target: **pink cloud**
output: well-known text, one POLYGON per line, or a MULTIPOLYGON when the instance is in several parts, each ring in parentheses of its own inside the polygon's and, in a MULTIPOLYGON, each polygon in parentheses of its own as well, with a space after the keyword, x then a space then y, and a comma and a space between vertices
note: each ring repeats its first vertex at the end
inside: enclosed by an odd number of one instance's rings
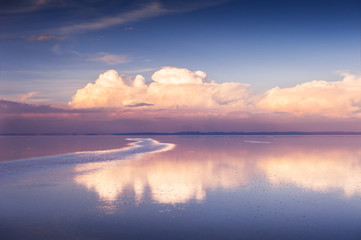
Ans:
POLYGON ((330 82, 320 80, 308 82, 292 87, 282 89, 278 87, 273 88, 265 93, 263 97, 257 104, 260 109, 268 111, 274 111, 285 112, 297 115, 311 115, 337 117, 361 117, 360 106, 361 108, 361 78, 355 76, 350 74, 344 74, 344 79, 340 81, 330 82))
MULTIPOLYGON (((218 83, 211 81, 203 71, 192 71, 187 69, 171 67, 163 67, 152 75, 152 82, 147 83, 144 77, 140 75, 133 77, 120 75, 114 70, 109 70, 99 76, 97 80, 78 90, 67 106, 58 106, 25 104, 0 100, 0 133, 115 133, 138 132, 168 132, 191 131, 216 132, 274 132, 297 131, 361 131, 360 119, 361 109, 361 78, 350 74, 345 74, 343 80, 331 82, 323 81, 311 81, 293 87, 281 89, 277 87, 258 95, 252 94, 247 84, 226 82, 218 83)), ((28 99, 34 97, 37 93, 28 93, 22 97, 28 99)))
POLYGON ((66 38, 62 36, 45 35, 40 35, 42 36, 24 36, 20 37, 28 41, 39 41, 56 40, 65 40, 66 38))
POLYGON ((114 70, 109 70, 99 76, 95 83, 90 83, 77 91, 69 105, 75 108, 108 107, 115 107, 125 109, 129 106, 141 106, 147 109, 182 109, 185 115, 185 110, 211 111, 220 114, 227 114, 231 112, 245 111, 253 113, 282 113, 297 116, 318 116, 344 118, 361 116, 361 78, 350 74, 344 74, 343 80, 331 82, 320 80, 308 82, 289 88, 274 87, 263 94, 255 95, 249 89, 249 85, 236 82, 217 83, 210 81, 205 72, 172 67, 163 67, 152 75, 153 82, 146 84, 145 78, 139 74, 135 77, 121 76, 114 70))

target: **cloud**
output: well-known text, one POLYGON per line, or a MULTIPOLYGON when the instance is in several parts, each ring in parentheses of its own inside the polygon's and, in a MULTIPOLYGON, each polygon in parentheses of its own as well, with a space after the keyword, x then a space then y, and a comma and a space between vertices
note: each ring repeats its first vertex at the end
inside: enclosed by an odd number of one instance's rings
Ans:
POLYGON ((95 83, 91 83, 77 91, 69 105, 75 108, 110 107, 125 109, 131 106, 146 109, 176 109, 185 114, 192 113, 196 110, 207 112, 211 115, 215 113, 226 114, 238 112, 247 112, 253 114, 271 114, 276 115, 280 118, 284 116, 323 118, 342 118, 361 117, 361 77, 345 73, 342 80, 330 82, 319 80, 307 82, 288 88, 275 87, 262 94, 255 95, 249 89, 249 85, 235 82, 216 83, 208 78, 205 72, 173 67, 163 67, 152 75, 153 82, 146 84, 145 78, 140 74, 135 77, 121 76, 114 70, 107 71, 99 76, 95 83))
MULTIPOLYGON (((0 98, 0 112, 4 114, 7 113, 17 113, 21 114, 26 113, 47 113, 64 112, 65 110, 57 108, 52 107, 48 105, 36 105, 32 104, 20 103, 11 101, 1 100, 0 98)), ((31 93, 26 94, 25 93, 24 98, 30 97, 36 93, 31 92, 31 93)))
POLYGON ((40 35, 42 36, 22 36, 21 38, 26 40, 29 41, 40 41, 57 40, 65 40, 65 37, 63 36, 44 35, 40 35))
MULTIPOLYGON (((124 160, 121 166, 118 164, 108 165, 90 163, 77 166, 73 169, 77 174, 74 179, 76 183, 84 186, 90 190, 95 191, 101 200, 111 203, 115 201, 130 189, 134 191, 136 200, 140 200, 148 194, 155 201, 159 203, 170 204, 185 203, 193 199, 200 201, 206 200, 207 192, 220 188, 230 189, 247 185, 249 170, 243 160, 245 151, 239 148, 234 149, 226 148, 231 151, 226 151, 218 144, 208 148, 200 143, 204 141, 196 141, 189 139, 183 139, 177 142, 177 150, 158 152, 156 158, 148 158, 148 161, 141 161, 124 160), (197 147, 193 147, 195 143, 197 147), (178 161, 182 159, 185 161, 178 161)), ((142 156, 138 156, 138 160, 142 159, 142 156)))
POLYGON ((10 40, 23 39, 27 41, 42 41, 57 40, 61 40, 61 41, 66 39, 66 37, 62 36, 51 35, 47 35, 31 36, 14 36, 2 35, 1 37, 0 35, 0 39, 6 40, 10 40))
MULTIPOLYGON (((25 1, 21 0, 14 0, 12 1, 5 1, 1 4, 0 5, 0 13, 9 14, 33 12, 43 9, 49 6, 49 3, 55 3, 56 1, 42 0, 29 0, 25 1)), ((58 1, 58 2, 62 2, 60 1, 58 1)))
MULTIPOLYGON (((40 132, 54 132, 50 125, 58 132, 70 133, 74 132, 97 133, 205 131, 211 132, 218 131, 228 132, 257 131, 361 131, 360 119, 361 115, 361 77, 349 74, 344 74, 343 80, 330 82, 320 80, 308 82, 289 88, 273 88, 263 94, 254 95, 247 84, 230 82, 218 83, 211 81, 203 71, 192 71, 184 68, 164 67, 152 74, 152 82, 147 82, 141 74, 134 77, 120 75, 116 70, 109 70, 100 75, 96 81, 78 89, 67 106, 57 107, 45 105, 23 104, 2 100, 0 106, 0 112, 5 114, 0 115, 0 132, 13 133, 24 133, 33 132, 35 128, 40 132), (43 118, 43 122, 38 121, 43 118)), ((29 92, 16 98, 25 101, 32 101, 39 96, 36 92, 29 92)))
POLYGON ((62 54, 61 48, 59 44, 57 44, 53 46, 51 50, 53 51, 51 52, 54 52, 56 54, 62 54))
POLYGON ((83 88, 78 90, 69 104, 75 108, 108 107, 118 107, 123 108, 129 106, 138 106, 151 107, 152 109, 161 108, 171 108, 204 109, 219 108, 219 107, 232 109, 237 108, 238 110, 246 107, 249 94, 247 89, 249 85, 238 83, 221 83, 210 82, 205 73, 201 71, 191 71, 186 69, 171 67, 163 67, 152 75, 153 82, 147 85, 143 76, 138 75, 134 78, 126 76, 121 76, 114 70, 109 70, 99 76, 95 83, 89 83, 83 88))
MULTIPOLYGON (((48 99, 48 95, 40 94, 42 93, 38 92, 33 91, 31 92, 22 93, 18 94, 14 94, 6 95, 7 99, 7 100, 16 102, 27 103, 32 103, 36 104, 41 103, 45 103, 50 101, 50 99, 48 99)), ((0 98, 0 101, 4 101, 2 100, 0 98)))
POLYGON ((88 31, 97 30, 109 27, 126 23, 133 22, 152 17, 155 17, 164 14, 168 12, 168 10, 164 9, 159 2, 153 2, 148 4, 141 8, 111 17, 104 17, 83 23, 75 24, 68 26, 63 27, 57 30, 58 31, 64 34, 76 33, 88 31))
MULTIPOLYGON (((56 106, 41 104, 30 104, 11 101, 0 99, 0 112, 3 114, 21 114, 21 115, 29 113, 34 114, 44 114, 53 113, 85 113, 89 112, 100 111, 97 109, 92 109, 94 110, 86 109, 70 109, 63 106, 56 106)), ((32 92, 27 94, 26 95, 25 93, 24 98, 30 98, 38 93, 34 93, 32 92)))
POLYGON ((231 82, 217 83, 210 81, 205 72, 172 67, 163 67, 152 75, 153 82, 147 85, 143 76, 138 75, 134 78, 120 75, 114 70, 110 70, 100 75, 94 84, 90 83, 83 88, 78 90, 69 104, 74 108, 112 107, 125 108, 129 106, 141 106, 153 109, 187 109, 210 110, 223 113, 245 111, 257 114, 263 113, 267 114, 286 115, 300 117, 325 117, 338 118, 361 117, 361 78, 350 74, 344 74, 343 80, 331 82, 320 80, 307 82, 288 88, 275 87, 259 95, 252 94, 247 84, 231 82))
POLYGON ((102 134, 106 133, 163 132, 198 131, 205 132, 253 132, 298 131, 361 131, 360 118, 340 119, 281 116, 274 114, 254 114, 244 111, 221 112, 213 109, 196 109, 158 108, 154 106, 140 106, 136 107, 131 105, 123 108, 107 108, 73 109, 62 106, 17 103, 3 100, 0 103, 0 134, 50 134, 97 133, 102 134))
POLYGON ((262 98, 257 104, 258 108, 264 111, 271 111, 284 112, 296 115, 313 115, 335 117, 349 117, 354 116, 361 117, 361 78, 350 74, 344 74, 343 80, 334 82, 320 81, 322 80, 308 82, 289 88, 282 88, 276 87, 266 92, 262 98))
POLYGON ((105 63, 109 65, 122 64, 127 63, 130 61, 127 57, 122 55, 118 55, 101 52, 99 54, 98 52, 95 56, 91 57, 88 58, 88 61, 92 61, 101 62, 105 63))
MULTIPOLYGON (((137 9, 131 11, 125 12, 120 13, 111 17, 101 17, 94 20, 62 27, 55 31, 60 32, 63 34, 74 34, 97 30, 128 23, 135 22, 146 19, 163 15, 167 14, 187 12, 193 11, 204 8, 218 5, 223 4, 231 0, 215 0, 213 1, 182 1, 181 3, 178 1, 145 1, 141 7, 137 9)), ((125 27, 124 30, 133 30, 133 27, 125 27)))
POLYGON ((361 180, 359 160, 357 156, 360 152, 356 151, 351 152, 345 151, 326 149, 328 150, 321 149, 323 150, 315 152, 311 151, 308 151, 285 154, 282 156, 275 156, 265 157, 265 159, 257 162, 258 167, 264 171, 266 176, 273 185, 282 186, 286 183, 291 183, 303 188, 321 192, 328 192, 338 190, 342 190, 347 197, 361 194, 361 187, 359 183, 361 180))
POLYGON ((39 94, 37 93, 39 92, 30 92, 26 94, 20 96, 20 101, 22 101, 22 102, 27 100, 39 94))

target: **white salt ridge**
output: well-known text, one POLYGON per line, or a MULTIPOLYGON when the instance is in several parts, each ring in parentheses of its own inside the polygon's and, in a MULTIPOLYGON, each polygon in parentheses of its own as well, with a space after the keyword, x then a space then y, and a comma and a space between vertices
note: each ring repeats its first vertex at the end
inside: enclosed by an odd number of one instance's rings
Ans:
POLYGON ((124 160, 139 154, 152 153, 170 150, 176 145, 169 143, 162 143, 150 138, 128 138, 127 140, 135 142, 129 144, 130 146, 124 148, 118 149, 98 151, 94 151, 78 152, 66 154, 31 158, 14 161, 4 162, 0 163, 0 177, 3 177, 7 175, 19 174, 36 170, 45 170, 60 167, 65 167, 79 164, 110 161, 124 160))
POLYGON ((243 141, 247 143, 262 144, 268 144, 272 142, 262 141, 249 140, 245 140, 243 141))

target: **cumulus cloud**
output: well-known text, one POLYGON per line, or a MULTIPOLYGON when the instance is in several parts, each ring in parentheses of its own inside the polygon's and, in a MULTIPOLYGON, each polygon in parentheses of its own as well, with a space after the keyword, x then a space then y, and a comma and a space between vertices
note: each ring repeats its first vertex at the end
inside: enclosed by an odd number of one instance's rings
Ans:
POLYGON ((289 88, 282 88, 276 87, 266 92, 261 100, 257 104, 258 107, 263 110, 270 111, 285 112, 297 115, 317 115, 333 117, 340 117, 361 116, 360 112, 361 108, 361 78, 350 74, 344 74, 344 79, 341 81, 329 82, 320 80, 308 82, 289 88))
POLYGON ((209 80, 205 72, 173 67, 163 67, 152 75, 152 82, 147 85, 144 77, 140 74, 135 77, 121 76, 114 70, 110 70, 100 75, 96 81, 77 91, 69 105, 75 108, 110 107, 122 108, 133 107, 140 107, 144 109, 186 109, 201 110, 224 113, 246 112, 254 114, 280 114, 297 117, 305 117, 314 116, 319 117, 338 118, 361 117, 361 77, 349 74, 344 74, 344 78, 340 81, 329 82, 321 80, 307 82, 288 88, 275 87, 262 94, 256 95, 252 94, 247 84, 232 82, 218 83, 209 80))
POLYGON ((83 88, 78 90, 69 104, 76 108, 107 107, 116 107, 139 106, 157 108, 216 108, 220 107, 239 108, 243 108, 247 106, 248 90, 248 85, 239 83, 217 83, 209 81, 205 72, 199 71, 194 72, 186 69, 171 67, 163 67, 152 75, 153 82, 147 85, 143 76, 139 75, 135 77, 121 76, 114 70, 110 70, 100 75, 94 84, 90 83, 83 88))

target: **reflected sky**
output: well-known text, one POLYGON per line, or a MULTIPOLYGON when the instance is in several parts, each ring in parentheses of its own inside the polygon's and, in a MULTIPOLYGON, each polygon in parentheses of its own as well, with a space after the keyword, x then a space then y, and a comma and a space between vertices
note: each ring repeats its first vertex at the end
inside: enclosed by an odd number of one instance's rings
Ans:
POLYGON ((360 152, 349 154, 342 152, 332 150, 329 152, 324 152, 320 157, 320 154, 313 152, 307 153, 294 153, 277 158, 269 158, 258 162, 258 167, 264 171, 269 181, 273 184, 279 185, 286 183, 294 184, 299 187, 321 192, 334 191, 340 191, 349 197, 356 194, 361 195, 361 177, 360 152))
MULTIPOLYGON (((217 239, 224 237, 231 239, 316 239, 358 239, 361 235, 361 203, 361 137, 357 136, 158 136, 150 138, 132 138, 127 140, 130 144, 119 149, 70 153, 62 155, 11 161, 0 163, 0 212, 0 222, 4 227, 0 229, 1 239, 105 239, 217 239)), ((126 137, 118 136, 120 142, 126 141, 126 137)))
POLYGON ((75 182, 85 186, 90 190, 96 191, 102 200, 114 201, 127 187, 134 191, 136 199, 141 199, 146 188, 150 189, 152 199, 159 203, 166 203, 170 204, 179 203, 185 203, 191 199, 195 199, 201 201, 206 197, 206 192, 218 188, 228 188, 237 187, 241 185, 246 185, 248 180, 245 168, 245 162, 241 161, 235 156, 228 156, 219 152, 215 154, 211 152, 198 152, 192 151, 182 152, 182 146, 178 146, 170 152, 159 153, 153 156, 148 155, 135 159, 127 160, 118 165, 112 166, 105 164, 101 166, 91 163, 75 167, 75 171, 79 173, 75 178, 75 182), (84 174, 80 173, 86 171, 84 174))
POLYGON ((336 146, 332 145, 334 140, 344 140, 339 137, 314 137, 311 144, 308 137, 268 137, 268 141, 252 140, 246 138, 218 137, 176 137, 177 147, 168 152, 158 153, 154 155, 144 155, 135 159, 126 160, 120 164, 112 165, 106 163, 102 165, 90 163, 77 166, 73 169, 77 174, 74 179, 76 183, 84 186, 90 191, 95 191, 101 200, 109 203, 117 200, 127 190, 133 191, 135 201, 143 198, 147 188, 149 189, 151 198, 156 202, 169 204, 184 203, 191 200, 203 201, 209 192, 219 188, 231 190, 241 186, 245 186, 253 179, 258 180, 264 176, 267 182, 276 187, 291 184, 302 189, 322 192, 333 191, 339 191, 348 197, 361 193, 361 149, 338 142, 336 146))

